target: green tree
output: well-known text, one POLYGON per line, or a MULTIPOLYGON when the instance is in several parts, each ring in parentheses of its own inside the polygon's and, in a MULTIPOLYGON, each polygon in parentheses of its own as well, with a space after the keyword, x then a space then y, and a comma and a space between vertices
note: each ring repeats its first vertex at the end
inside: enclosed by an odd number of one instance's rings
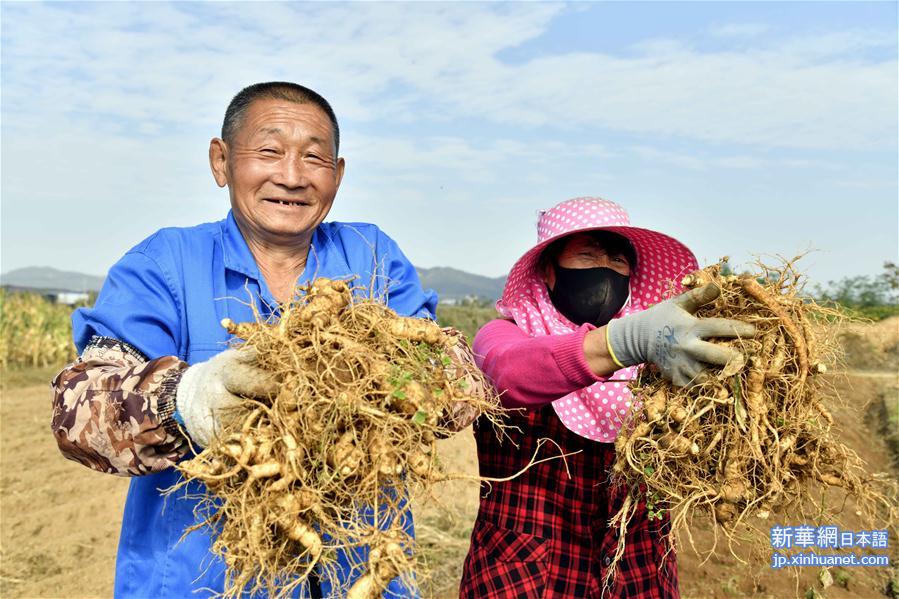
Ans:
POLYGON ((818 301, 837 304, 870 318, 879 319, 899 313, 899 268, 896 263, 887 260, 884 264, 884 271, 876 276, 857 276, 845 277, 837 281, 829 281, 827 286, 816 285, 814 295, 818 301))

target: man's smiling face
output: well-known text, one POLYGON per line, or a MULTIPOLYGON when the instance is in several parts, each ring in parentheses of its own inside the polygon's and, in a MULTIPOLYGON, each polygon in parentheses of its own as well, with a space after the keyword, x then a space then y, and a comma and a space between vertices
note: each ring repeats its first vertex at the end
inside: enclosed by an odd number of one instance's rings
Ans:
POLYGON ((247 108, 239 128, 229 143, 214 139, 209 152, 213 171, 219 185, 228 185, 232 208, 236 219, 245 235, 261 241, 291 244, 310 239, 313 231, 324 219, 331 208, 343 174, 344 162, 336 156, 334 133, 328 116, 313 103, 300 104, 278 99, 261 99, 255 101, 247 108), (216 143, 223 155, 216 159, 216 143))

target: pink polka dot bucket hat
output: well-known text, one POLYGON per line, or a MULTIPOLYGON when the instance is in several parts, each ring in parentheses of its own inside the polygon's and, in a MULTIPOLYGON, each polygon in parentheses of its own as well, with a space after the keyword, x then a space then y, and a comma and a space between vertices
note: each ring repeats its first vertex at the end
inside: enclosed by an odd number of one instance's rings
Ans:
MULTIPOLYGON (((541 253, 553 241, 574 233, 601 230, 617 233, 628 239, 635 250, 637 265, 630 270, 630 297, 616 318, 645 309, 680 291, 680 279, 698 268, 696 258, 688 248, 676 239, 655 231, 631 226, 627 212, 615 202, 595 197, 580 197, 563 202, 548 210, 540 212, 537 227, 537 243, 514 264, 507 278, 502 297, 497 303, 497 309, 503 315, 514 320, 519 327, 531 336, 571 333, 579 328, 559 313, 552 304, 538 265, 541 253)), ((615 381, 602 381, 554 401, 552 406, 566 427, 582 436, 601 442, 613 442, 633 401, 625 381, 636 377, 636 366, 618 371, 609 377, 615 381)))

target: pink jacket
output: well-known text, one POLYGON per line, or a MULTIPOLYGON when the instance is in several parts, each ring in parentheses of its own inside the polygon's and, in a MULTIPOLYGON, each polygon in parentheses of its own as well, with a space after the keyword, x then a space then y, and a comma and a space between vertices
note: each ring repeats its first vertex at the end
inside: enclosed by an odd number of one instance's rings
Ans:
POLYGON ((502 394, 501 399, 503 407, 536 409, 564 396, 607 378, 596 376, 589 367, 585 359, 583 345, 586 333, 594 329, 594 325, 584 324, 572 333, 531 337, 510 320, 498 319, 485 324, 477 334, 473 343, 473 350, 477 364, 502 394))

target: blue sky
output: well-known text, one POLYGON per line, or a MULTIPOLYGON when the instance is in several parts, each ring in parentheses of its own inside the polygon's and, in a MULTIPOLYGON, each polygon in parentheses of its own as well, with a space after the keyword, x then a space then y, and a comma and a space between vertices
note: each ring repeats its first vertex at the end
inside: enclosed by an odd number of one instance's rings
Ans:
POLYGON ((330 99, 340 119, 347 174, 329 219, 379 223, 418 266, 450 266, 490 276, 501 275, 534 241, 536 211, 573 196, 600 195, 624 204, 636 225, 663 231, 687 243, 704 264, 727 254, 740 265, 760 255, 812 253, 803 262, 813 282, 877 272, 899 252, 897 3, 612 3, 574 4, 396 3, 318 4, 254 3, 7 3, 2 3, 2 271, 38 264, 102 275, 121 254, 160 227, 191 225, 224 217, 228 194, 215 186, 207 165, 208 140, 218 132, 226 104, 242 86, 263 80, 288 79, 310 86, 330 99))

